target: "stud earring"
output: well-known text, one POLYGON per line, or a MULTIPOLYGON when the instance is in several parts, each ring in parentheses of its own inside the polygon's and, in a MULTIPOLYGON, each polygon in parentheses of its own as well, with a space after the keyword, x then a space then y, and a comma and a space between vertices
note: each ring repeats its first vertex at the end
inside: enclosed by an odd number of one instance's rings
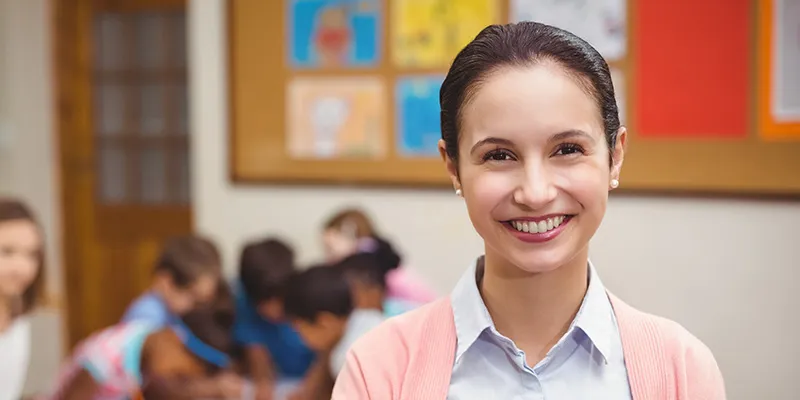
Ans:
POLYGON ((462 197, 462 190, 460 189, 456 189, 455 192, 456 196, 461 197, 462 197))
POLYGON ((619 180, 615 179, 612 179, 610 184, 613 189, 617 188, 619 185, 619 180))

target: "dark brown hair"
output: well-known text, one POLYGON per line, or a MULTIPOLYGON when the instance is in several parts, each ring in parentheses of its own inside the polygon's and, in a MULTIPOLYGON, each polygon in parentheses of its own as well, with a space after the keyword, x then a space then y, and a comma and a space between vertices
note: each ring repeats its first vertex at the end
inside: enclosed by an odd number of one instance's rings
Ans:
MULTIPOLYGON (((44 243, 42 239, 41 247, 38 254, 38 264, 37 274, 32 283, 22 294, 21 303, 21 310, 16 311, 19 313, 27 313, 34 309, 42 299, 44 295, 45 283, 44 258, 44 243)), ((29 221, 38 227, 40 236, 43 237, 40 226, 31 210, 22 202, 16 199, 0 197, 0 223, 15 221, 29 221)))
POLYGON ((374 236, 376 235, 372 222, 365 212, 357 208, 348 208, 338 212, 327 221, 324 225, 325 230, 333 229, 354 235, 357 239, 374 236))
POLYGON ((244 247, 241 253, 239 267, 239 274, 242 286, 249 300, 256 304, 278 297, 282 296, 284 284, 295 271, 295 253, 289 245, 276 238, 268 238, 249 243, 244 247))
POLYGON ((201 276, 208 274, 221 275, 221 257, 215 244, 208 239, 194 235, 188 235, 171 238, 165 244, 154 269, 155 273, 167 273, 172 279, 174 284, 179 287, 186 287, 192 284, 201 276))
POLYGON ((187 313, 182 319, 188 329, 202 341, 207 344, 216 349, 226 353, 230 353, 233 345, 232 331, 235 318, 235 307, 233 297, 226 281, 220 280, 218 284, 214 300, 207 305, 198 308, 187 313))
POLYGON ((284 301, 284 310, 288 318, 303 320, 314 324, 321 313, 327 312, 340 317, 347 317, 353 309, 353 300, 350 286, 345 275, 345 270, 339 267, 324 266, 314 266, 293 275, 287 283, 287 289, 284 301))
POLYGON ((609 154, 613 154, 618 132, 621 126, 611 77, 607 63, 599 53, 587 42, 571 33, 555 27, 535 22, 521 22, 503 25, 491 25, 482 30, 455 58, 440 89, 441 130, 447 156, 457 164, 459 159, 458 148, 461 119, 465 104, 469 103, 482 83, 493 73, 504 67, 523 67, 545 62, 552 62, 564 68, 593 99, 597 104, 604 127, 609 154))

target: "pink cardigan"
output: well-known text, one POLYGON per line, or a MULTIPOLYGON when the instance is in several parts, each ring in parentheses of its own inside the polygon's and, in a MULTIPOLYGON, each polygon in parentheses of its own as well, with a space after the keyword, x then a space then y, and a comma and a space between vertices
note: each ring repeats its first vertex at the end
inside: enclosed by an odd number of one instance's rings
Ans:
MULTIPOLYGON (((354 345, 348 355, 345 366, 337 379, 333 393, 332 400, 425 400, 447 399, 456 346, 456 334, 449 296, 388 321, 366 335, 354 345)), ((722 375, 712 354, 706 346, 677 323, 639 311, 610 295, 617 319, 633 400, 725 400, 725 390, 722 375)))

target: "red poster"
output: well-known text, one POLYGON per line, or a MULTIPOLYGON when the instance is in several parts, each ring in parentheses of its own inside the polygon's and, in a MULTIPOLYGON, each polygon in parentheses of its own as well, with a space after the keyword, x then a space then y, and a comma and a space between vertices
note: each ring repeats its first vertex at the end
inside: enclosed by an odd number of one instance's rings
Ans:
POLYGON ((636 74, 633 91, 638 135, 650 138, 742 138, 748 136, 749 116, 751 45, 751 2, 747 0, 675 0, 667 1, 646 0, 637 1, 633 37, 636 74))

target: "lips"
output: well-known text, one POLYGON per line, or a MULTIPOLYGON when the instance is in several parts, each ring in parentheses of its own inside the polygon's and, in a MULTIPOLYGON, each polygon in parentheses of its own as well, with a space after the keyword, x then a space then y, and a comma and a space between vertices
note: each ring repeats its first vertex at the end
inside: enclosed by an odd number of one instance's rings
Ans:
POLYGON ((540 217, 508 220, 502 223, 516 238, 524 242, 531 243, 539 243, 546 242, 555 238, 564 230, 566 225, 572 220, 573 215, 563 214, 556 214, 540 217))
POLYGON ((566 215, 560 215, 558 216, 551 217, 537 221, 535 220, 513 220, 509 221, 512 227, 521 232, 528 233, 544 233, 560 226, 568 216, 566 215))

